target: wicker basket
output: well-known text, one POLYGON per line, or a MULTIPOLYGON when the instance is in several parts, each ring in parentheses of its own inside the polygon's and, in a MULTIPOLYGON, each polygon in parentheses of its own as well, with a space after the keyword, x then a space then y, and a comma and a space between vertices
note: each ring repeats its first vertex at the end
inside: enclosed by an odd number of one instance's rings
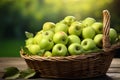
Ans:
POLYGON ((104 10, 103 13, 103 36, 103 51, 89 54, 87 55, 78 55, 74 56, 60 57, 53 57, 45 58, 47 57, 42 57, 35 55, 33 56, 25 55, 23 50, 20 51, 20 54, 22 58, 24 58, 28 66, 33 69, 39 72, 41 77, 54 78, 75 78, 73 79, 80 78, 86 78, 95 77, 103 75, 105 75, 109 67, 114 56, 115 50, 118 48, 120 48, 120 43, 116 43, 115 45, 110 45, 109 38, 108 33, 109 35, 110 23, 110 15, 108 11, 109 10, 104 10))

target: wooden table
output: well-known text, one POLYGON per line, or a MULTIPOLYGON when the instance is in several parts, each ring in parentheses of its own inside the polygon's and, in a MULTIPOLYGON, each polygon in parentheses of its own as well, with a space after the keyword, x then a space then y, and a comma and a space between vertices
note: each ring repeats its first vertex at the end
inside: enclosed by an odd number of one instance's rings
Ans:
MULTIPOLYGON (((22 58, 16 57, 17 58, 13 57, 15 58, 0 58, 0 78, 3 76, 4 72, 4 68, 11 67, 12 66, 16 67, 21 70, 23 70, 27 68, 27 66, 25 62, 22 58)), ((114 58, 108 71, 106 75, 104 76, 99 77, 90 79, 86 79, 89 80, 120 80, 120 59, 118 58, 114 58)), ((51 79, 40 78, 38 79, 37 80, 41 79, 39 80, 53 80, 55 79, 51 79)))

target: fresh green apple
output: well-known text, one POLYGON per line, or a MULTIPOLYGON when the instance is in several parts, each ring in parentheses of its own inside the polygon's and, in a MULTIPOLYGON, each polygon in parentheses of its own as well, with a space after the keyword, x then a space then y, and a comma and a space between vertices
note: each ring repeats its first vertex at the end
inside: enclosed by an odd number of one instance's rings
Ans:
POLYGON ((68 41, 68 37, 66 33, 62 31, 55 33, 53 37, 53 41, 56 43, 66 44, 64 45, 66 45, 68 41))
POLYGON ((65 24, 61 23, 57 23, 55 29, 55 33, 60 31, 64 31, 66 34, 68 31, 68 26, 65 24))
POLYGON ((44 56, 45 57, 52 57, 52 53, 49 51, 45 51, 44 56))
POLYGON ((82 39, 81 46, 82 46, 84 50, 89 51, 87 50, 91 50, 95 48, 96 48, 96 44, 95 43, 92 39, 88 38, 83 40, 82 39))
POLYGON ((58 23, 61 23, 67 25, 69 28, 69 24, 64 20, 62 20, 58 23))
POLYGON ((70 44, 70 46, 68 48, 69 54, 72 55, 78 55, 83 53, 83 49, 80 44, 81 43, 74 43, 70 44))
POLYGON ((54 31, 55 25, 55 23, 51 22, 47 22, 43 24, 43 31, 50 30, 54 31))
POLYGON ((40 48, 43 49, 47 50, 51 50, 54 44, 53 40, 49 38, 44 37, 44 39, 43 37, 39 43, 40 48))
POLYGON ((64 21, 70 26, 75 20, 76 22, 76 18, 73 16, 66 16, 64 19, 64 21))
POLYGON ((87 27, 83 29, 82 32, 82 36, 84 39, 87 38, 92 38, 90 39, 94 38, 95 34, 95 30, 91 27, 87 27))
POLYGON ((87 27, 87 26, 91 26, 92 24, 96 22, 96 20, 94 18, 88 17, 86 18, 82 21, 83 25, 87 27))
POLYGON ((29 45, 34 44, 34 38, 29 38, 26 40, 25 41, 26 46, 29 45))
POLYGON ((72 44, 73 43, 79 43, 80 45, 81 41, 80 38, 76 35, 69 35, 68 38, 68 45, 72 44))
POLYGON ((40 50, 40 49, 39 45, 35 44, 33 44, 28 46, 27 47, 28 49, 33 55, 37 54, 40 50))
POLYGON ((74 24, 70 26, 68 30, 68 33, 71 35, 75 35, 80 36, 82 31, 82 29, 81 24, 74 24))
POLYGON ((45 31, 41 30, 37 32, 36 35, 37 35, 41 34, 45 31))
POLYGON ((113 43, 116 41, 117 36, 117 32, 114 28, 110 28, 109 37, 110 35, 110 42, 113 43))
POLYGON ((63 44, 57 44, 53 46, 52 52, 52 56, 66 56, 67 54, 67 47, 63 44))
POLYGON ((96 23, 92 24, 92 28, 94 29, 97 34, 101 34, 103 31, 103 24, 100 22, 94 22, 96 23))
POLYGON ((102 48, 103 42, 102 43, 103 35, 104 34, 98 34, 94 37, 94 41, 97 47, 102 48))
POLYGON ((50 30, 46 30, 48 31, 44 31, 42 34, 43 37, 50 38, 52 39, 54 34, 54 32, 50 30))
POLYGON ((39 44, 43 36, 41 35, 43 34, 37 33, 34 37, 34 42, 35 44, 39 44))

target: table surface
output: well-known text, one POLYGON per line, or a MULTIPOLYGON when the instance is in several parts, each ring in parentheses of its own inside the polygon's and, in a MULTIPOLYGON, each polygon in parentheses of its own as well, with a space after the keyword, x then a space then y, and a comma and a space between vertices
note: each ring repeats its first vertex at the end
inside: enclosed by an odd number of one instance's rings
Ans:
MULTIPOLYGON (((6 58, 8 57, 4 58, 0 58, 0 79, 2 77, 5 71, 4 69, 8 67, 12 67, 10 66, 15 67, 16 67, 21 70, 27 69, 28 68, 24 60, 24 59, 18 57, 10 58, 6 58)), ((114 58, 108 71, 105 76, 98 77, 90 79, 86 79, 89 80, 120 80, 120 58, 114 58)), ((52 79, 39 78, 38 80, 40 79, 43 80, 54 80, 52 79)))

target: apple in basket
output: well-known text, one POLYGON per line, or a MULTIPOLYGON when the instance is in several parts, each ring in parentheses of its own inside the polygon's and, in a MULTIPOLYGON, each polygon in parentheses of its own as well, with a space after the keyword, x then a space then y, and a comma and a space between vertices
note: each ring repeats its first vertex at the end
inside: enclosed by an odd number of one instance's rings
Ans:
POLYGON ((95 43, 92 39, 88 38, 86 39, 85 39, 81 42, 81 46, 82 46, 84 50, 89 51, 87 50, 92 50, 96 48, 96 44, 95 43))
POLYGON ((43 37, 39 43, 40 48, 43 49, 47 50, 51 50, 54 44, 53 40, 51 38, 47 38, 43 37))
POLYGON ((56 43, 61 43, 66 45, 68 41, 68 37, 66 33, 62 31, 55 33, 53 37, 53 41, 56 43))
POLYGON ((92 28, 94 29, 97 34, 102 34, 103 30, 103 24, 100 22, 96 22, 92 24, 92 28))
POLYGON ((69 45, 68 50, 71 55, 79 55, 83 53, 84 51, 81 45, 79 44, 81 43, 73 43, 69 45))
POLYGON ((102 48, 102 45, 103 43, 102 44, 103 34, 98 34, 94 37, 94 41, 97 47, 102 48))
POLYGON ((71 25, 68 30, 68 32, 70 35, 74 34, 72 35, 76 35, 80 36, 81 34, 82 29, 82 25, 77 23, 75 23, 71 25))
POLYGON ((87 38, 92 38, 90 39, 94 38, 95 34, 95 30, 91 27, 87 27, 83 28, 82 32, 82 36, 84 39, 87 38))
POLYGON ((82 22, 85 27, 90 26, 95 22, 97 21, 93 18, 89 17, 88 17, 86 18, 82 21, 82 22))
POLYGON ((72 43, 79 43, 80 45, 81 41, 80 38, 76 35, 69 35, 68 38, 68 45, 70 45, 72 43))
MULTIPOLYGON (((48 57, 55 56, 66 56, 79 55, 83 54, 87 52, 93 51, 98 49, 102 49, 103 30, 103 23, 101 22, 97 22, 94 18, 88 17, 83 20, 78 20, 73 16, 67 16, 62 20, 60 20, 60 21, 56 23, 50 22, 45 22, 43 25, 42 30, 38 31, 33 37, 33 34, 28 32, 27 31, 26 35, 28 39, 25 40, 25 46, 28 50, 31 53, 35 55, 40 54, 42 54, 38 56, 48 57)), ((118 36, 117 32, 114 28, 110 28, 109 37, 110 37, 110 41, 113 45, 118 38, 117 38, 118 36)))
POLYGON ((40 51, 40 49, 39 45, 35 44, 30 44, 32 45, 28 45, 27 47, 30 53, 34 55, 40 51))
POLYGON ((55 28, 54 32, 55 30, 55 33, 60 31, 64 31, 66 34, 68 31, 68 25, 67 25, 63 23, 60 23, 60 22, 56 24, 55 28))
POLYGON ((51 30, 54 31, 55 25, 55 23, 51 22, 47 22, 43 24, 43 31, 51 30))
POLYGON ((76 21, 76 18, 73 16, 67 16, 64 18, 64 22, 69 26, 75 21, 76 21))
POLYGON ((52 55, 53 54, 49 51, 47 51, 44 53, 44 57, 51 57, 52 55))
POLYGON ((66 56, 67 54, 67 47, 63 44, 58 43, 58 44, 55 45, 52 50, 52 56, 66 56))
POLYGON ((110 28, 109 37, 110 35, 110 42, 113 43, 116 41, 117 36, 117 32, 114 28, 110 28))

